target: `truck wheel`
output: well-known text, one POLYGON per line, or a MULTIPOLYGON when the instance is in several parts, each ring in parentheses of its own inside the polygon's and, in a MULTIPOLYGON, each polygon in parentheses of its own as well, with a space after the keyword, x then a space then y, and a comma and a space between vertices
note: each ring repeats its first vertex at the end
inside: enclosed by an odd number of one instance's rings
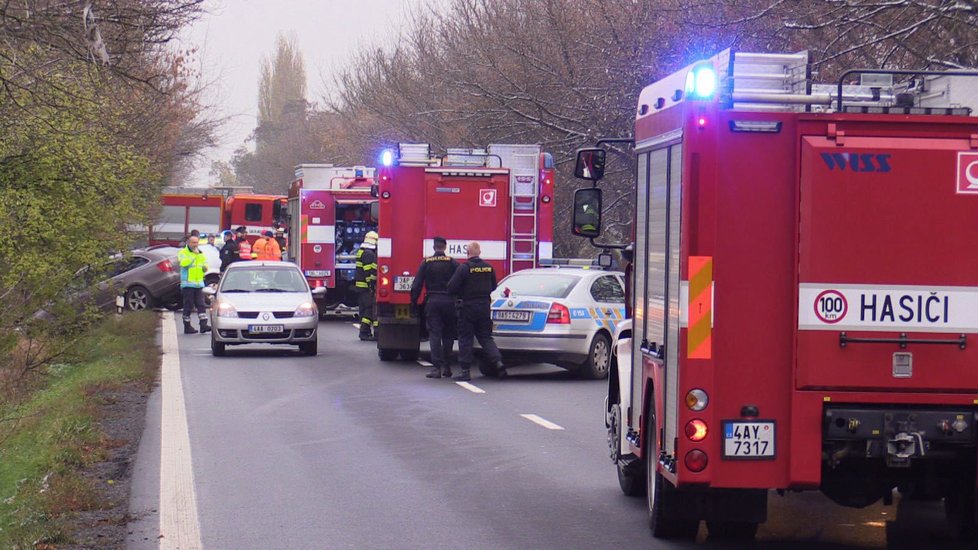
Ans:
POLYGON ((747 522, 708 521, 707 524, 710 539, 734 541, 751 541, 755 538, 759 523, 747 522))
POLYGON ((587 359, 580 366, 578 372, 581 377, 592 379, 602 379, 607 378, 610 369, 611 359, 611 352, 610 339, 604 333, 598 332, 594 337, 591 343, 587 359))
POLYGON ((308 342, 304 342, 299 345, 300 351, 304 354, 309 356, 313 356, 317 355, 318 351, 318 339, 308 342))
POLYGON ((388 362, 396 360, 398 354, 398 350, 378 348, 378 355, 380 360, 384 362, 388 362))
POLYGON ((619 403, 615 403, 612 407, 608 437, 609 447, 612 459, 616 465, 618 479, 620 488, 625 495, 633 497, 644 496, 646 492, 646 484, 644 476, 644 464, 636 463, 628 464, 623 461, 620 455, 621 433, 621 408, 619 403))
POLYGON ((945 515, 949 526, 954 536, 959 539, 968 541, 973 540, 978 533, 976 513, 976 498, 974 486, 975 482, 965 482, 953 488, 951 493, 944 498, 945 515))
POLYGON ((148 290, 144 287, 136 285, 127 290, 125 297, 125 305, 127 310, 134 311, 142 311, 152 307, 153 305, 153 299, 148 290))
POLYGON ((696 537, 699 526, 699 520, 677 519, 667 516, 667 510, 674 509, 678 506, 676 495, 677 491, 657 470, 657 452, 655 438, 649 436, 655 433, 655 408, 652 402, 642 438, 645 442, 646 472, 648 523, 653 536, 658 538, 675 539, 692 539, 696 537))
POLYGON ((216 357, 220 357, 225 356, 226 352, 226 343, 218 342, 212 331, 211 336, 211 343, 212 355, 216 357))

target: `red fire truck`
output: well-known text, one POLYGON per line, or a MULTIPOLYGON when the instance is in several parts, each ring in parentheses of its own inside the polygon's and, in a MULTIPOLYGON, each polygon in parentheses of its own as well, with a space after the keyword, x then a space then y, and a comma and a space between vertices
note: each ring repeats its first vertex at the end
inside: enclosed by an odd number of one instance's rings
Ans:
POLYGON ((161 196, 162 208, 155 224, 149 229, 148 240, 150 245, 164 244, 179 245, 191 230, 196 229, 203 233, 216 233, 222 230, 240 226, 247 226, 250 241, 256 241, 261 231, 274 229, 285 224, 286 200, 284 196, 257 194, 249 187, 213 187, 201 188, 179 187, 165 187, 161 196))
MULTIPOLYGON (((634 320, 617 334, 617 361, 611 373, 606 416, 611 454, 624 493, 647 496, 650 528, 656 537, 694 537, 702 519, 713 535, 751 538, 766 515, 768 490, 820 490, 838 504, 856 507, 892 501, 895 488, 906 498, 944 501, 951 528, 962 537, 975 533, 978 397, 978 252, 978 118, 969 115, 977 102, 978 74, 860 70, 847 72, 836 85, 811 84, 807 54, 757 54, 726 51, 644 88, 640 95, 633 141, 637 158, 637 206, 635 214, 634 320)), ((604 149, 579 150, 576 175, 597 182, 603 171, 604 149)), ((574 215, 600 207, 600 188, 577 190, 574 215)), ((596 238, 601 224, 593 232, 584 218, 575 220, 574 233, 596 238)))
POLYGON ((291 223, 290 235, 295 244, 288 249, 288 259, 298 265, 313 288, 327 287, 327 293, 320 304, 320 311, 336 310, 342 306, 353 307, 357 304, 354 283, 356 253, 366 233, 377 229, 376 199, 371 194, 375 181, 375 168, 362 167, 338 167, 328 164, 304 164, 296 167, 294 180, 290 188, 288 207, 291 223))
POLYGON ((384 152, 378 180, 379 205, 378 282, 377 292, 378 352, 381 360, 416 359, 422 334, 420 318, 410 310, 410 288, 423 256, 433 253, 433 237, 442 235, 448 242, 448 255, 465 262, 468 242, 479 241, 482 250, 481 257, 493 265, 500 279, 510 272, 538 266, 540 260, 552 257, 554 171, 552 156, 537 145, 491 145, 484 149, 449 149, 443 157, 433 157, 428 144, 399 144, 396 157, 393 150, 384 152))

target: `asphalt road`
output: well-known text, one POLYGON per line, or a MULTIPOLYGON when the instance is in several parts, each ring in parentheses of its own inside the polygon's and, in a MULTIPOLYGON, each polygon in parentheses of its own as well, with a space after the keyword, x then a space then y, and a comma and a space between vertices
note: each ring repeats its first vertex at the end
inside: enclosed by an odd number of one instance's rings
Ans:
MULTIPOLYGON (((306 358, 295 351, 264 346, 230 348, 226 358, 211 358, 207 336, 178 335, 201 542, 205 548, 662 548, 965 548, 946 541, 940 505, 911 503, 854 510, 836 506, 818 493, 771 495, 769 517, 754 544, 725 545, 710 541, 704 525, 695 543, 665 542, 649 536, 644 499, 627 498, 619 491, 613 466, 608 459, 601 411, 606 382, 575 380, 561 370, 543 365, 516 369, 503 381, 476 376, 471 383, 485 393, 476 393, 450 381, 424 379, 427 368, 413 362, 380 363, 373 344, 359 342, 349 319, 321 322, 319 356, 306 358), (564 429, 550 429, 521 415, 534 415, 564 429)), ((154 394, 135 472, 131 509, 135 518, 131 548, 157 546, 159 489, 159 396, 154 394)))

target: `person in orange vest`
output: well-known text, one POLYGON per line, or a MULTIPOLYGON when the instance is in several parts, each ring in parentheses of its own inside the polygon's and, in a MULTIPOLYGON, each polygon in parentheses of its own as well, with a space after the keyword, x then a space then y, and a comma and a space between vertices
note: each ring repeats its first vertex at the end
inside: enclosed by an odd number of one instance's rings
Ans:
POLYGON ((254 259, 266 261, 282 261, 281 249, 274 237, 274 233, 269 230, 265 230, 262 235, 255 243, 252 249, 252 254, 254 259))
POLYGON ((239 260, 250 260, 253 258, 252 253, 252 246, 247 239, 247 231, 245 226, 240 226, 236 229, 237 237, 237 241, 239 245, 239 260))

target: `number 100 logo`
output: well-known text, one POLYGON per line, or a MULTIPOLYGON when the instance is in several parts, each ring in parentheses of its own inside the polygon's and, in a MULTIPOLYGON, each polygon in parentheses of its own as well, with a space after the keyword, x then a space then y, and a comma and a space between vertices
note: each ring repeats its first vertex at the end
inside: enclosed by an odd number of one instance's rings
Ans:
POLYGON ((819 294, 815 299, 814 308, 815 313, 819 320, 825 323, 832 324, 840 322, 846 315, 848 311, 848 305, 845 296, 839 292, 834 290, 826 290, 819 294))

